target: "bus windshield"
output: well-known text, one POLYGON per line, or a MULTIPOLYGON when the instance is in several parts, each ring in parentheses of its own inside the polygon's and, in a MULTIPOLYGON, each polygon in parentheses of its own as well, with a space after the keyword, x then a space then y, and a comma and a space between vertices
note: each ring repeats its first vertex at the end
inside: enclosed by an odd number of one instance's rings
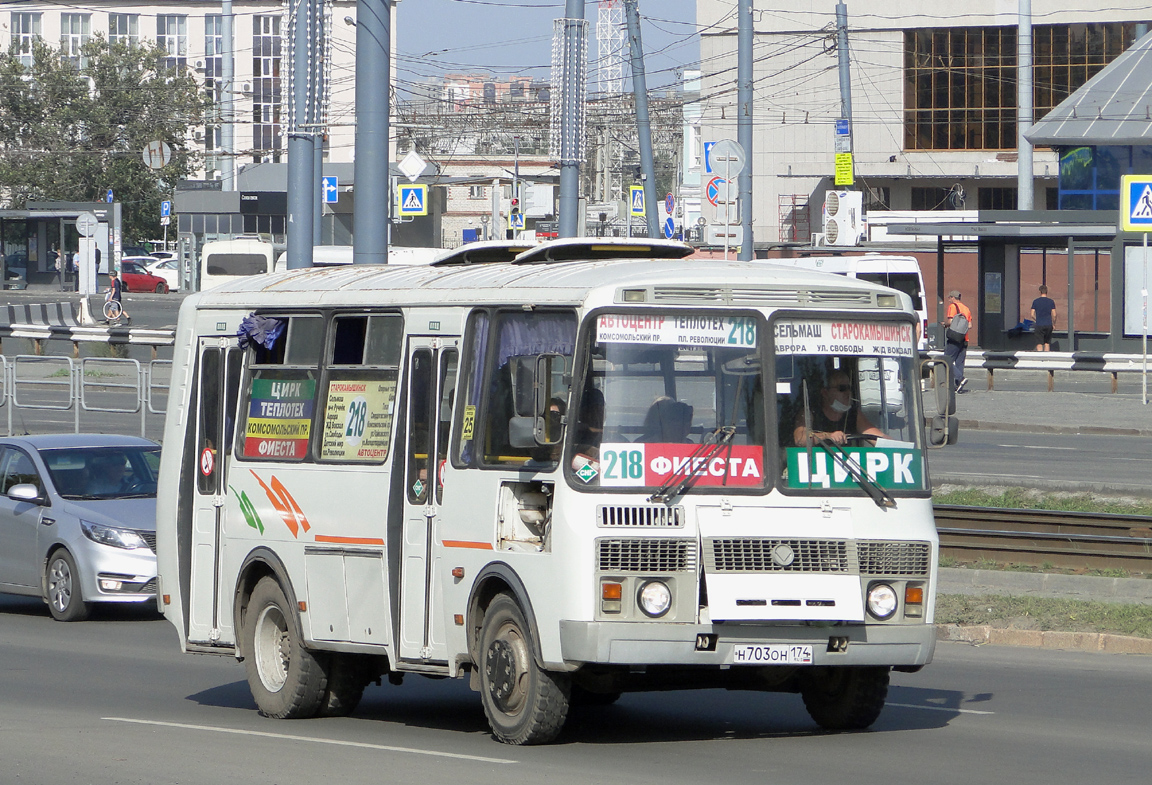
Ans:
POLYGON ((641 314, 605 313, 591 319, 590 351, 583 389, 572 398, 577 410, 571 424, 568 462, 576 487, 617 488, 713 488, 760 490, 766 486, 765 461, 764 382, 761 355, 759 318, 754 314, 711 312, 705 314, 651 313, 641 314))
POLYGON ((851 319, 814 319, 807 317, 786 317, 775 322, 775 385, 779 423, 781 486, 786 491, 860 490, 867 483, 889 491, 925 491, 926 484, 916 396, 919 390, 912 324, 851 319))

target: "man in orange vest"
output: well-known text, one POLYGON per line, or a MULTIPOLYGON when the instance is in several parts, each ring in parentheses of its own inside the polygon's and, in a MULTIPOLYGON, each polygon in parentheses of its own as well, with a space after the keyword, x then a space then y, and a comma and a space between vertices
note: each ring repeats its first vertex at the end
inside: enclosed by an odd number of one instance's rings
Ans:
POLYGON ((948 305, 944 325, 946 333, 945 355, 952 364, 956 383, 956 393, 965 393, 966 380, 964 372, 968 343, 968 331, 972 322, 972 314, 969 308, 961 302, 961 291, 953 290, 948 293, 948 305), (956 315, 962 315, 967 322, 962 331, 963 336, 962 340, 953 339, 955 334, 961 331, 953 327, 956 315), (956 330, 950 334, 948 330, 956 330))

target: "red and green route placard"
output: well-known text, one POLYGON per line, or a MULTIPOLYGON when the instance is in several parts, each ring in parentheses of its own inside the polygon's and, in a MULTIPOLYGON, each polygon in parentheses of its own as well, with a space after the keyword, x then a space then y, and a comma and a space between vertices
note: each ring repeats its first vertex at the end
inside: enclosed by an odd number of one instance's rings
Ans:
POLYGON ((281 380, 255 379, 252 383, 248 418, 245 431, 244 456, 254 458, 303 459, 307 454, 313 411, 316 383, 312 380, 281 380))

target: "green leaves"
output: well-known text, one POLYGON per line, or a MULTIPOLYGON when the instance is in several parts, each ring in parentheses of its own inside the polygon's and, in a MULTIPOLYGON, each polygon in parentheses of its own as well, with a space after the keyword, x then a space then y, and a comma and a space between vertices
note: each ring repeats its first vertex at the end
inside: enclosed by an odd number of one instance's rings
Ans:
POLYGON ((0 184, 0 206, 20 209, 30 200, 101 201, 107 189, 112 188, 122 204, 124 243, 157 237, 160 201, 170 198, 176 182, 196 173, 201 157, 191 139, 192 130, 202 125, 210 102, 204 87, 187 71, 172 72, 158 67, 164 53, 153 45, 130 46, 120 43, 112 46, 100 35, 83 47, 84 65, 80 70, 56 48, 36 40, 32 68, 25 68, 11 52, 0 53, 0 184), (148 169, 141 158, 144 147, 152 140, 166 141, 174 151, 170 164, 158 172, 148 169))

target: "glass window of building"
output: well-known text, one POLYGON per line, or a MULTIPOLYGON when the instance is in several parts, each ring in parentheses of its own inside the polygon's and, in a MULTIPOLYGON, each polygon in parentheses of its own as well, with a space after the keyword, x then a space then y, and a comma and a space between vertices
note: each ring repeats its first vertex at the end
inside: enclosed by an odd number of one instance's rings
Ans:
MULTIPOLYGON (((205 16, 204 61, 204 79, 213 101, 213 106, 207 111, 203 143, 206 151, 219 150, 222 146, 221 103, 223 86, 222 79, 223 49, 223 19, 221 14, 209 14, 205 16)), ((218 157, 210 154, 205 158, 205 168, 208 178, 221 169, 218 157)))
POLYGON ((254 16, 253 21, 253 162, 280 162, 282 153, 281 130, 281 83, 282 43, 279 16, 254 16))
MULTIPOLYGON (((911 150, 1014 150, 1017 143, 1017 36, 1015 27, 950 28, 927 28, 904 31, 904 84, 905 148, 911 150)), ((1135 39, 1136 23, 1083 24, 1038 25, 1033 28, 1034 117, 1039 120, 1125 50, 1135 39)))
POLYGON ((60 43, 61 53, 76 69, 84 69, 87 65, 87 59, 83 54, 83 47, 90 39, 90 14, 70 13, 61 13, 61 38, 60 43))
POLYGON ((109 18, 109 43, 113 45, 120 43, 135 47, 139 42, 139 15, 133 14, 110 13, 109 18))
POLYGON ((181 69, 187 66, 188 41, 187 34, 187 17, 182 15, 159 15, 157 19, 157 45, 167 54, 161 61, 161 66, 170 69, 181 69))
POLYGON ((35 12, 12 12, 11 17, 11 53, 17 57, 25 68, 31 68, 33 64, 33 42, 39 38, 41 33, 41 13, 35 12))

